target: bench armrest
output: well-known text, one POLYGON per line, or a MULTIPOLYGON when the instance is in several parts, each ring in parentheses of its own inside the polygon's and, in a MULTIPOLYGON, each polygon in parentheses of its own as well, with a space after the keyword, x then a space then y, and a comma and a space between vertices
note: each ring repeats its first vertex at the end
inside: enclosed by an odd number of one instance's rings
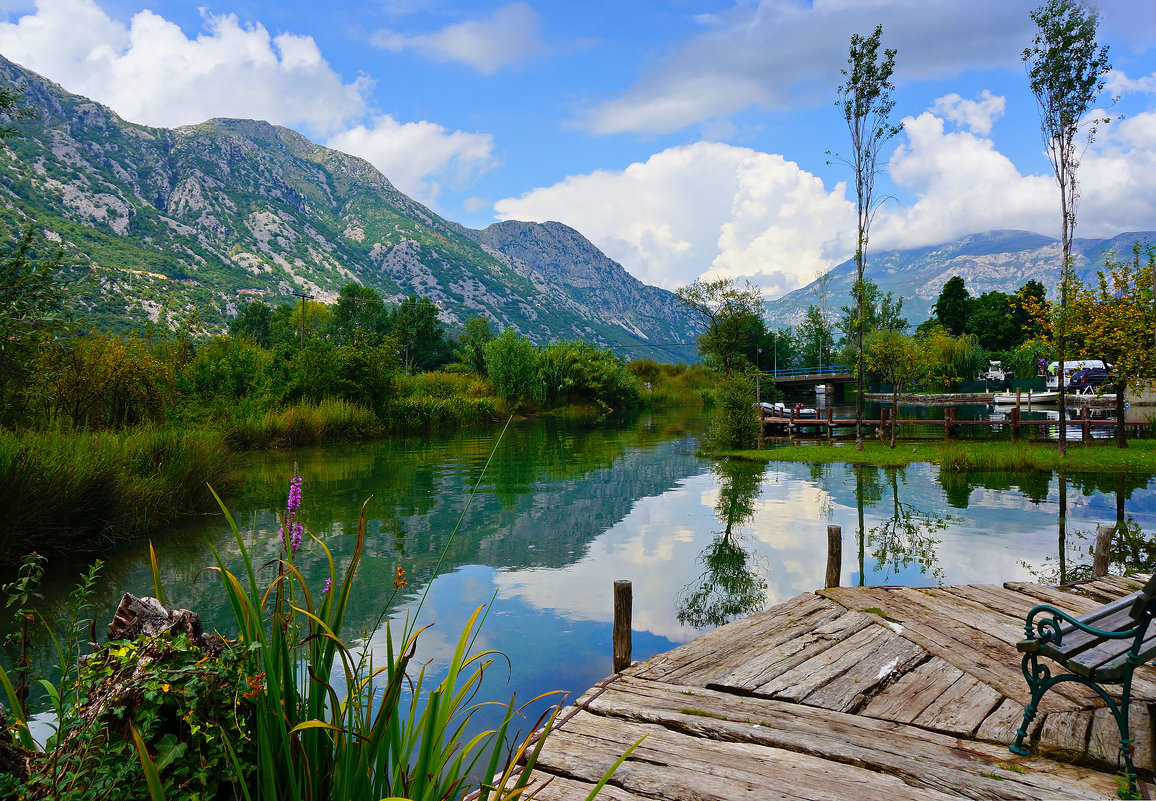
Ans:
MULTIPOLYGON (((1049 643, 1057 647, 1062 645, 1062 624, 1066 623, 1073 628, 1080 630, 1099 638, 1112 639, 1129 639, 1143 636, 1151 619, 1146 615, 1131 628, 1117 631, 1104 631, 1096 628, 1051 605, 1044 604, 1035 607, 1028 614, 1025 624, 1025 633, 1026 639, 1020 646, 1028 645, 1032 640, 1038 644, 1049 643), (1043 619, 1036 621, 1037 615, 1043 615, 1043 619)), ((1022 651, 1027 649, 1017 646, 1022 651)))

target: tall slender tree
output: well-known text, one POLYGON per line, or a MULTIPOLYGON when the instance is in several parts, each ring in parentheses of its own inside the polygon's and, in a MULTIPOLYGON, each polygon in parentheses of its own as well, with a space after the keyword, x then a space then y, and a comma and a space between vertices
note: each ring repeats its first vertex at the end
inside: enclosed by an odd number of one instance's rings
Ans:
MULTIPOLYGON (((1059 384, 1059 406, 1061 421, 1066 417, 1066 384, 1064 370, 1066 351, 1066 322, 1069 288, 1072 281, 1072 247, 1079 197, 1077 173, 1082 148, 1094 137, 1097 123, 1109 121, 1103 116, 1087 118, 1090 109, 1104 87, 1106 73, 1111 69, 1107 46, 1097 46, 1098 13, 1082 0, 1049 0, 1030 14, 1038 29, 1031 46, 1022 51, 1032 91, 1038 101, 1042 134, 1060 192, 1061 226, 1060 308, 1057 332, 1057 352, 1059 384), (1079 136, 1082 129, 1087 138, 1079 136)), ((1066 450, 1066 425, 1059 425, 1059 451, 1062 456, 1066 450)))
POLYGON ((864 282, 865 259, 871 222, 878 203, 875 197, 875 179, 879 173, 878 160, 882 146, 900 131, 902 127, 889 122, 894 106, 892 77, 897 50, 888 48, 880 52, 882 26, 878 24, 870 37, 852 34, 847 67, 841 71, 846 81, 838 88, 839 98, 836 102, 849 128, 852 152, 850 159, 840 159, 853 170, 857 199, 856 281, 853 290, 857 312, 853 332, 856 348, 856 448, 862 451, 864 373, 863 324, 866 314, 866 290, 864 282))

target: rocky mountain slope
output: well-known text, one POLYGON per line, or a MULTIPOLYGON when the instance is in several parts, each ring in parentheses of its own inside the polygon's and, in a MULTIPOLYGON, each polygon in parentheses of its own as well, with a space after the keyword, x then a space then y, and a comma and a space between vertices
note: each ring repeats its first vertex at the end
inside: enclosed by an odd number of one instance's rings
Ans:
POLYGON ((258 121, 221 119, 170 130, 127 123, 112 112, 0 57, 0 81, 17 87, 37 117, 13 123, 20 135, 8 139, 0 154, 0 225, 10 239, 30 221, 42 225, 48 239, 64 247, 68 262, 91 275, 81 300, 89 322, 120 329, 150 321, 173 327, 191 318, 204 331, 222 330, 245 302, 260 298, 272 303, 289 302, 298 291, 328 302, 351 280, 373 287, 394 301, 412 293, 432 298, 451 331, 475 313, 488 315, 499 329, 509 325, 537 341, 579 339, 612 346, 624 356, 684 360, 688 350, 648 344, 694 341, 693 322, 671 293, 642 285, 575 231, 560 224, 501 223, 476 232, 447 221, 399 191, 366 161, 315 144, 293 131, 258 121))
MULTIPOLYGON (((947 280, 956 275, 962 276, 972 297, 994 290, 1012 293, 1029 280, 1039 280, 1052 294, 1058 283, 1060 245, 1057 239, 1024 231, 994 231, 963 237, 947 244, 908 250, 868 251, 866 275, 883 290, 904 298, 903 313, 913 326, 932 316, 932 307, 947 280)), ((851 291, 855 278, 855 263, 850 259, 829 271, 825 288, 819 280, 767 304, 767 323, 773 327, 793 325, 801 321, 809 304, 819 305, 819 295, 825 294, 828 313, 833 320, 839 308, 850 304, 851 291)), ((1075 239, 1074 246, 1075 270, 1080 277, 1087 278, 1103 267, 1106 257, 1129 257, 1134 242, 1147 240, 1156 244, 1156 232, 1124 233, 1111 239, 1075 239)))

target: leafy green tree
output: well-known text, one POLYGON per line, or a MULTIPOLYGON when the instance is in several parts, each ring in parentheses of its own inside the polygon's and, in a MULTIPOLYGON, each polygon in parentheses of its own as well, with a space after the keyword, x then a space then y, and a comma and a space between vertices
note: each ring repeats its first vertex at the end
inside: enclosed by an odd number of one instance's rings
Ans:
POLYGON ((744 370, 754 363, 755 352, 767 332, 763 320, 763 300, 761 291, 748 281, 743 288, 736 287, 732 279, 722 278, 712 281, 696 281, 675 291, 678 298, 699 320, 704 330, 697 339, 700 353, 711 364, 724 371, 744 370))
MULTIPOLYGON (((1030 85, 1039 105, 1041 130, 1060 193, 1061 227, 1060 312, 1056 339, 1060 375, 1066 354, 1066 316, 1069 286, 1072 281, 1072 241, 1077 220, 1079 151, 1082 144, 1076 139, 1083 125, 1091 142, 1098 122, 1108 122, 1107 117, 1084 119, 1103 89, 1106 75, 1111 69, 1107 46, 1097 46, 1098 13, 1082 0, 1049 0, 1030 14, 1038 29, 1031 46, 1023 51, 1022 58, 1027 63, 1030 85)), ((1066 390, 1061 380, 1059 403, 1061 420, 1066 416, 1066 390)), ((1059 454, 1064 455, 1066 448, 1066 426, 1059 426, 1059 454)))
POLYGON ((971 313, 972 299, 965 285, 964 279, 959 276, 953 276, 945 284, 933 307, 936 318, 941 326, 952 336, 959 336, 967 331, 969 318, 971 313))
POLYGON ((841 71, 846 81, 838 88, 839 98, 836 103, 847 123, 851 138, 852 156, 841 160, 850 166, 853 172, 857 199, 856 280, 853 290, 857 312, 852 329, 846 333, 855 339, 857 356, 856 431, 856 449, 862 451, 863 395, 863 345, 867 298, 864 274, 870 227, 877 205, 874 195, 875 179, 880 173, 878 158, 884 144, 900 132, 901 127, 889 122, 894 107, 892 78, 897 50, 886 48, 880 58, 882 26, 878 25, 870 36, 852 34, 847 67, 841 71))
POLYGON ((59 250, 50 258, 38 258, 35 251, 36 231, 31 226, 23 234, 11 255, 0 259, 0 421, 11 422, 23 412, 32 380, 37 369, 37 362, 45 345, 64 335, 69 327, 71 313, 67 305, 73 290, 62 277, 62 255, 59 250))
MULTIPOLYGON (((1156 246, 1136 242, 1130 260, 1106 259, 1105 268, 1098 273, 1096 286, 1078 283, 1073 286, 1071 301, 1072 319, 1069 334, 1078 353, 1100 358, 1113 367, 1112 380, 1105 385, 1115 390, 1117 419, 1123 419, 1126 386, 1139 390, 1156 375, 1156 252, 1156 246)), ((1126 447, 1125 426, 1117 426, 1117 446, 1126 447)))
POLYGON ((411 296, 389 311, 390 330, 402 351, 401 356, 407 372, 431 370, 445 363, 449 360, 449 347, 444 335, 444 329, 438 319, 438 307, 427 297, 411 296))
POLYGON ((507 406, 518 407, 543 394, 538 385, 537 356, 534 345, 526 338, 520 335, 512 328, 507 328, 485 346, 485 360, 487 373, 496 394, 507 406))
POLYGON ((269 367, 272 361, 272 354, 247 335, 236 337, 216 337, 200 345, 184 372, 185 382, 190 392, 203 403, 229 404, 242 399, 263 395, 267 386, 269 367))
POLYGON ((971 313, 965 330, 975 335, 981 347, 990 352, 1007 350, 1016 347, 1023 338, 1022 332, 1016 323, 1014 302, 1015 297, 1006 293, 994 290, 985 293, 973 299, 971 305, 971 313))
POLYGON ((973 334, 953 336, 943 328, 936 326, 917 340, 926 360, 928 380, 930 384, 949 390, 957 386, 960 382, 974 377, 984 366, 986 355, 973 334))
POLYGON ((175 397, 175 381, 171 364, 164 360, 137 334, 124 337, 94 332, 74 339, 65 346, 46 350, 41 365, 55 412, 69 419, 75 428, 114 429, 161 420, 175 397))
MULTIPOLYGON (((893 331, 904 332, 908 327, 908 320, 902 316, 903 298, 894 296, 892 292, 882 293, 877 284, 870 279, 864 279, 864 315, 862 325, 865 342, 874 333, 882 331, 893 331)), ((839 328, 845 332, 854 332, 859 309, 855 306, 845 306, 841 308, 842 316, 839 328)), ((854 363, 857 358, 856 344, 851 336, 846 336, 844 343, 843 352, 840 357, 844 363, 854 363)))
POLYGON ((272 346, 271 331, 271 323, 273 315, 273 309, 263 301, 254 300, 244 306, 240 313, 232 321, 229 326, 229 335, 234 338, 248 337, 262 348, 268 348, 272 346))
POLYGON ((881 381, 892 385, 892 407, 890 433, 890 447, 895 448, 898 407, 898 396, 912 383, 919 379, 926 371, 922 349, 910 335, 892 329, 873 332, 866 341, 865 365, 867 369, 881 381))
POLYGON ((455 354, 459 361, 480 375, 486 376, 485 355, 485 347, 494 337, 489 318, 484 315, 476 315, 466 320, 463 331, 458 338, 455 354))
POLYGON ((753 378, 750 374, 734 371, 725 373, 719 378, 716 389, 716 401, 706 438, 714 448, 737 448, 746 447, 757 441, 760 424, 754 409, 755 387, 753 378))
POLYGON ((390 318, 381 295, 375 289, 354 283, 350 283, 343 287, 333 308, 330 329, 335 342, 339 345, 359 345, 378 346, 391 332, 390 318))
POLYGON ((828 366, 832 364, 835 353, 835 335, 833 326, 822 314, 818 306, 812 304, 808 308, 803 321, 796 329, 796 341, 802 364, 796 366, 804 368, 828 366))

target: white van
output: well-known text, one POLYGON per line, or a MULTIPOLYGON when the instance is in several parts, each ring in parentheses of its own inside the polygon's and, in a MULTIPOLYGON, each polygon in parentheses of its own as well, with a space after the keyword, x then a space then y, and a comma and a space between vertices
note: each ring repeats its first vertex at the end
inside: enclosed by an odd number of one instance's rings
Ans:
MULTIPOLYGON (((1071 375, 1079 369, 1089 368, 1107 369, 1105 363, 1098 359, 1074 359, 1064 361, 1065 386, 1069 385, 1071 375)), ((1048 365, 1046 375, 1046 386, 1048 390, 1059 391, 1058 361, 1053 361, 1048 365)))

